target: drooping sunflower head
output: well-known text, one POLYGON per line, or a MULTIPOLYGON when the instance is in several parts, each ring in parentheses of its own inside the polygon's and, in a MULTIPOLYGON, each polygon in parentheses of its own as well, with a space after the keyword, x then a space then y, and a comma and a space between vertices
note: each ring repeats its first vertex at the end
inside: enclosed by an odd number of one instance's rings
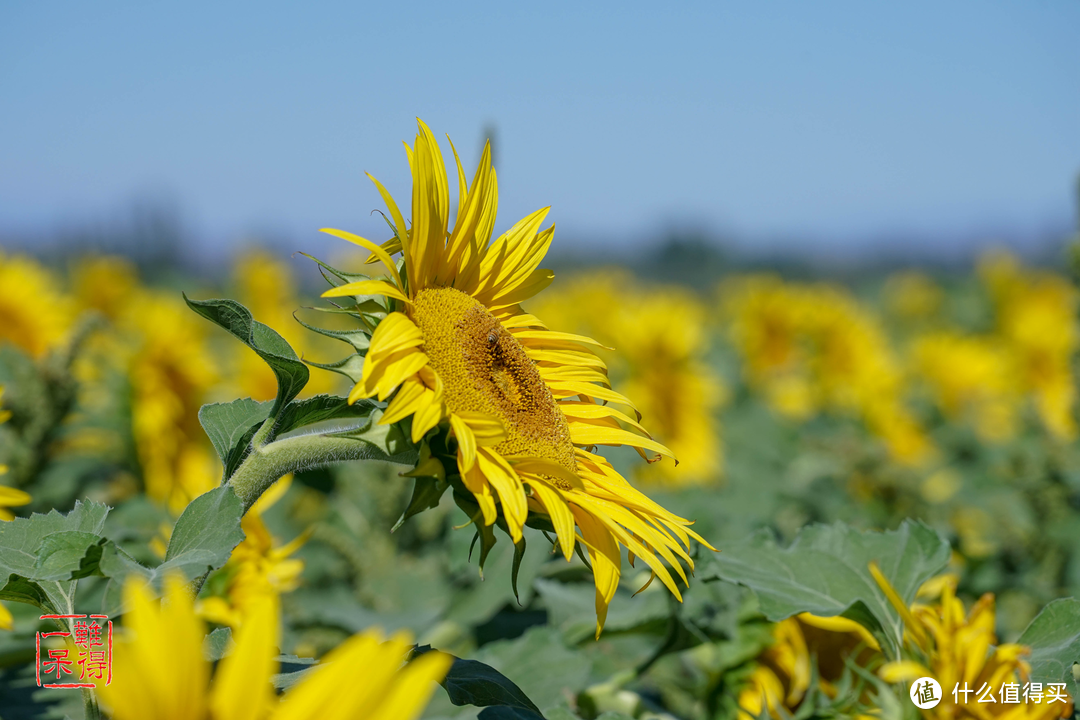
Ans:
POLYGON ((476 509, 474 521, 487 538, 497 522, 517 544, 527 521, 551 529, 568 561, 580 543, 590 554, 597 588, 598 633, 620 578, 622 547, 645 562, 670 590, 680 598, 672 573, 687 582, 683 564, 694 567, 688 553, 690 537, 705 542, 689 529, 689 522, 665 510, 632 487, 604 458, 590 451, 596 445, 630 445, 650 462, 672 453, 648 435, 632 402, 611 388, 605 363, 592 352, 598 343, 589 337, 553 331, 520 306, 548 286, 554 274, 539 267, 551 243, 554 227, 541 229, 548 207, 531 213, 492 242, 498 196, 496 176, 487 146, 470 185, 455 150, 459 200, 452 225, 446 168, 437 141, 422 121, 414 145, 407 150, 413 178, 410 226, 390 193, 372 177, 388 209, 392 238, 381 245, 340 230, 325 230, 370 251, 369 262, 382 262, 385 279, 339 274, 346 282, 324 293, 324 297, 356 299, 352 308, 370 332, 361 371, 349 398, 353 402, 366 397, 389 402, 379 423, 410 422, 413 443, 449 452, 447 479, 460 503, 476 509))

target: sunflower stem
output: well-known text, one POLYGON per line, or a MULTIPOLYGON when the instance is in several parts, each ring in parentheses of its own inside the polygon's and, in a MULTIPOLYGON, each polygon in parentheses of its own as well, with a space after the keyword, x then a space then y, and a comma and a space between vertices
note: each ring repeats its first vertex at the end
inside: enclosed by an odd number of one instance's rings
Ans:
MULTIPOLYGON (((254 443, 251 451, 227 482, 241 500, 243 509, 245 513, 272 484, 285 475, 293 472, 318 468, 349 460, 376 459, 387 460, 386 454, 376 446, 360 438, 337 435, 309 434, 285 438, 258 446, 254 443)), ((399 461, 406 463, 411 459, 402 455, 399 461)), ((398 460, 395 455, 391 460, 398 460)))
POLYGON ((277 422, 277 418, 273 417, 268 417, 260 427, 253 437, 251 442, 251 446, 256 449, 264 447, 272 436, 273 431, 277 422))

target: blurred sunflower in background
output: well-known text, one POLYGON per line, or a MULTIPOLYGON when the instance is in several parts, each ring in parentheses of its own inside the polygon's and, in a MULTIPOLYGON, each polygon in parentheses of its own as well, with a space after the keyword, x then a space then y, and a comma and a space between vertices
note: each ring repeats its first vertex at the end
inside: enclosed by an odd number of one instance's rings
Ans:
POLYGON ((913 366, 917 374, 929 387, 938 405, 949 420, 973 423, 979 437, 988 442, 1000 442, 1013 436, 1016 432, 1022 395, 1014 377, 1012 359, 1006 346, 995 338, 964 335, 953 331, 939 331, 921 336, 914 342, 911 352, 913 366))
POLYGON ((604 363, 592 350, 600 344, 588 337, 553 331, 520 306, 550 284, 554 274, 538 267, 552 241, 554 228, 540 229, 549 208, 533 212, 491 243, 499 195, 488 143, 470 186, 456 153, 459 199, 455 224, 449 229, 450 206, 447 173, 437 141, 423 122, 408 155, 413 177, 411 228, 386 188, 372 177, 388 208, 394 237, 383 245, 337 230, 326 231, 362 246, 386 267, 387 279, 349 282, 324 293, 324 297, 385 296, 393 310, 374 326, 360 379, 349 394, 350 401, 373 397, 390 401, 380 422, 386 425, 410 418, 414 443, 445 420, 456 443, 456 466, 462 485, 474 496, 486 527, 500 519, 516 543, 531 511, 548 517, 567 561, 580 541, 589 551, 596 587, 597 635, 602 628, 621 575, 621 545, 644 561, 678 599, 682 597, 664 560, 685 585, 684 563, 692 569, 689 538, 708 544, 689 528, 690 522, 665 510, 634 488, 603 458, 589 450, 596 445, 629 445, 651 461, 672 452, 651 438, 637 420, 614 406, 636 413, 633 402, 611 389, 604 363), (391 258, 400 252, 402 268, 391 258))
POLYGON ((992 298, 995 311, 996 331, 1013 354, 1019 384, 1022 390, 1032 395, 1039 417, 1048 431, 1061 440, 1074 440, 1077 436, 1077 424, 1073 413, 1077 392, 1072 370, 1072 359, 1080 344, 1080 335, 1076 323, 1078 296, 1077 289, 1063 277, 1049 272, 1024 270, 1015 258, 1003 251, 986 254, 979 264, 978 271, 992 298))
MULTIPOLYGON (((821 617, 808 613, 801 613, 772 625, 772 642, 754 659, 752 671, 743 683, 737 697, 739 720, 751 720, 764 714, 777 719, 794 715, 813 688, 831 699, 839 698, 842 690, 853 697, 839 699, 853 706, 867 701, 860 689, 852 692, 849 663, 863 666, 874 665, 880 649, 877 642, 869 632, 855 621, 842 617, 821 617)), ((871 717, 855 713, 856 718, 871 717)))
POLYGON ((721 313, 729 323, 728 333, 741 358, 747 383, 760 392, 777 413, 801 421, 825 411, 858 417, 885 445, 891 457, 899 463, 916 466, 924 464, 935 454, 929 437, 906 403, 905 369, 893 348, 879 318, 841 288, 830 285, 790 283, 770 275, 753 275, 728 281, 720 286, 721 313))
MULTIPOLYGON (((255 319, 274 328, 292 346, 311 345, 311 337, 292 316, 298 305, 298 287, 289 265, 265 250, 249 249, 240 255, 235 262, 233 276, 240 302, 251 311, 255 319)), ((234 354, 237 367, 232 375, 241 395, 259 400, 272 400, 277 394, 277 381, 272 371, 256 353, 241 345, 230 344, 229 348, 234 354)), ((333 392, 338 383, 333 373, 317 372, 312 374, 304 390, 304 395, 333 392)))
POLYGON ((717 415, 727 396, 724 382, 708 360, 709 347, 705 308, 697 297, 683 288, 645 285, 628 273, 610 270, 577 277, 546 294, 536 305, 537 313, 554 325, 586 334, 607 345, 604 357, 642 414, 649 418, 657 438, 670 448, 680 463, 663 463, 645 468, 635 468, 635 480, 675 486, 715 483, 723 474, 723 442, 717 415))
MULTIPOLYGON (((15 516, 6 508, 26 505, 31 501, 31 497, 27 492, 0 484, 0 521, 11 521, 15 516)), ((0 384, 0 424, 6 422, 11 416, 10 412, 3 409, 2 403, 4 391, 4 386, 0 384)), ((8 466, 0 463, 0 477, 8 473, 8 466)), ((0 620, 0 627, 4 626, 0 620)))
POLYGON ((75 308, 67 295, 56 292, 62 285, 58 278, 37 262, 27 257, 7 255, 0 251, 0 342, 10 342, 36 359, 66 339, 75 317, 75 308))
POLYGON ((170 298, 146 292, 138 301, 140 311, 130 320, 136 333, 129 374, 132 386, 132 425, 147 494, 152 499, 165 503, 177 516, 192 499, 214 487, 219 481, 219 466, 212 450, 208 447, 198 420, 198 413, 217 377, 216 366, 207 348, 204 323, 188 309, 170 298))

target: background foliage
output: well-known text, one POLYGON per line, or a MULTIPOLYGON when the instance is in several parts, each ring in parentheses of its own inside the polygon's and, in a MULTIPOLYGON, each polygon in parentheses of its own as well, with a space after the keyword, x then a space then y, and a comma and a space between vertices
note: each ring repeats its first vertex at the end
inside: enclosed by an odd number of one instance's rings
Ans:
MULTIPOLYGON (((615 387, 639 403, 645 424, 682 462, 645 466, 630 452, 612 454, 613 461, 666 508, 697 521, 695 528, 723 552, 698 549, 696 577, 680 606, 658 583, 632 598, 649 573, 625 577, 601 637, 595 641, 591 570, 558 559, 540 530, 528 529, 522 557, 505 535, 490 550, 481 576, 468 517, 449 499, 399 522, 405 512, 429 504, 400 465, 372 460, 298 473, 276 485, 242 520, 239 500, 216 486, 268 415, 282 436, 312 423, 350 428, 374 410, 346 407, 320 393, 346 394, 347 379, 299 361, 329 362, 340 354, 334 340, 305 330, 293 317, 294 310, 310 303, 297 280, 318 278, 313 265, 292 265, 255 250, 237 259, 231 280, 210 287, 197 277, 141 278, 138 270, 118 256, 81 258, 63 269, 0 253, 0 483, 29 493, 31 502, 9 508, 22 519, 0 524, 0 599, 12 616, 10 631, 0 631, 0 718, 78 716, 78 697, 33 687, 33 634, 41 611, 99 607, 120 613, 118 586, 132 572, 158 583, 170 568, 196 578, 210 569, 198 607, 220 641, 262 592, 283 597, 283 652, 304 668, 352 634, 377 624, 463 659, 427 710, 427 717, 528 717, 538 711, 550 720, 664 714, 690 718, 732 717, 769 672, 785 687, 785 706, 773 712, 798 716, 913 713, 915 708, 879 677, 882 662, 901 656, 904 622, 867 569, 873 559, 907 604, 929 579, 948 571, 967 607, 987 592, 996 600, 996 637, 1033 646, 1032 669, 1076 693, 1071 664, 1080 659, 1080 451, 1076 415, 1077 292, 1062 269, 1032 269, 1001 252, 960 273, 910 271, 846 282, 722 271, 692 286, 608 266, 562 275, 530 310, 556 329, 584 333, 617 350, 607 357, 615 387), (870 653, 866 636, 817 628, 798 613, 844 614, 871 629, 883 655, 870 653), (812 680, 800 683, 785 651, 810 662, 812 680), (236 297, 242 304, 193 304, 188 298, 236 297)), ((301 310, 296 317, 361 342, 336 314, 301 310)), ((395 454, 392 438, 381 438, 383 458, 395 454)))

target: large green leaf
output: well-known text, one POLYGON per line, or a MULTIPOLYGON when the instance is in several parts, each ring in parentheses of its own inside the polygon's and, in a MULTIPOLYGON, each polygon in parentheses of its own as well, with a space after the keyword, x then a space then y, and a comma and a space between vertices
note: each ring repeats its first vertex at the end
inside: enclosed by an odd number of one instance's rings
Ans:
POLYGON ((194 311, 228 331, 251 348, 271 367, 278 380, 278 392, 270 415, 277 417, 289 402, 294 399, 308 382, 309 370, 284 338, 271 328, 254 320, 252 314, 241 304, 231 299, 214 299, 203 301, 190 300, 185 294, 184 299, 194 311))
POLYGON ((712 560, 713 576, 749 587, 758 595, 762 612, 771 620, 780 620, 802 612, 825 616, 843 615, 858 621, 873 632, 882 633, 894 652, 898 650, 903 634, 901 619, 869 572, 869 563, 875 562, 906 604, 912 602, 919 587, 945 567, 950 551, 949 544, 924 524, 907 520, 897 530, 883 533, 859 531, 841 523, 809 526, 803 529, 788 548, 779 549, 769 531, 758 532, 742 545, 727 546, 712 560))
POLYGON ((1063 598, 1049 603, 1032 621, 1019 638, 1018 643, 1031 647, 1030 663, 1032 680, 1047 683, 1067 683, 1069 691, 1073 698, 1080 697, 1080 686, 1073 672, 1073 665, 1080 662, 1080 600, 1073 598, 1063 598))
POLYGON ((109 578, 101 599, 103 613, 110 616, 122 613, 124 609, 122 591, 125 582, 132 575, 140 576, 159 592, 165 578, 174 575, 186 580, 190 580, 222 566, 228 559, 236 545, 245 538, 239 524, 242 514, 240 500, 229 487, 218 487, 200 496, 190 503, 174 526, 165 562, 153 568, 143 565, 112 541, 105 541, 85 554, 77 567, 79 572, 96 574, 109 578))
POLYGON ((101 535, 109 508, 104 504, 88 501, 76 503, 72 511, 65 516, 54 510, 47 514, 34 514, 29 518, 17 518, 13 521, 0 523, 0 582, 0 599, 31 603, 50 613, 70 614, 75 612, 74 599, 78 578, 92 571, 82 560, 89 554, 99 553, 103 539, 101 535))

